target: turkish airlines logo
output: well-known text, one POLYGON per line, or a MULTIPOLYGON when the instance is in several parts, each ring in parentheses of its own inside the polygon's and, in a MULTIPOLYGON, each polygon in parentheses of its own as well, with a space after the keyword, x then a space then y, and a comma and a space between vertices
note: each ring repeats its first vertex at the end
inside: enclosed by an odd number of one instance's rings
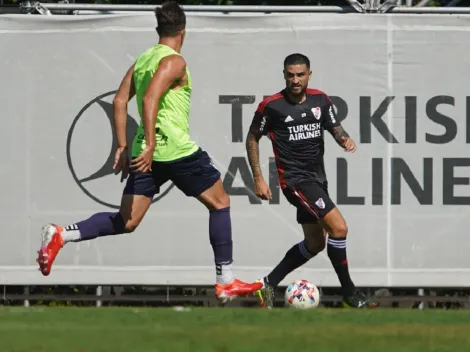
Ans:
MULTIPOLYGON (((68 166, 74 180, 81 190, 89 197, 99 204, 119 210, 121 196, 126 182, 120 183, 120 179, 113 170, 114 156, 117 144, 114 131, 112 100, 116 91, 112 91, 103 94, 88 102, 80 111, 74 119, 68 132, 66 148, 68 166)), ((138 121, 129 114, 127 120, 127 143, 130 154, 132 142, 138 127, 138 121)), ((161 192, 153 200, 153 204, 162 198, 174 187, 173 182, 161 187, 161 192)))

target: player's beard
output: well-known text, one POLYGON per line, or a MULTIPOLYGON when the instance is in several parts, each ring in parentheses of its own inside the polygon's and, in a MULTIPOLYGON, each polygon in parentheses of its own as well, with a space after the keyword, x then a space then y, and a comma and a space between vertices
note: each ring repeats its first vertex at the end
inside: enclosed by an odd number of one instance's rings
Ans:
POLYGON ((297 97, 303 96, 306 92, 306 87, 298 86, 300 87, 289 87, 289 92, 292 96, 297 97))

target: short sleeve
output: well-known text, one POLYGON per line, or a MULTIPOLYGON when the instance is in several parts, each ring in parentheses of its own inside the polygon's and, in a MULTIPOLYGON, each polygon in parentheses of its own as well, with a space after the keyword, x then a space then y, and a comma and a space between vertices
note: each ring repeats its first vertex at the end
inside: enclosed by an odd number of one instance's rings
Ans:
POLYGON ((322 113, 323 117, 323 126, 325 130, 330 131, 334 128, 340 126, 340 123, 337 117, 334 107, 330 98, 325 94, 324 96, 322 113))
POLYGON ((250 132, 251 132, 258 135, 267 135, 269 131, 269 128, 270 124, 268 110, 265 103, 261 102, 258 106, 258 107, 254 114, 252 122, 250 128, 250 132))

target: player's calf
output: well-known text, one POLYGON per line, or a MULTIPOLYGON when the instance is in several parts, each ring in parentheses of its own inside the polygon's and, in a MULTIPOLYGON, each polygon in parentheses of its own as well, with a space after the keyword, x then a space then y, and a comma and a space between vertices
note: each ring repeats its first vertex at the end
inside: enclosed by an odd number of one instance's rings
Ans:
POLYGON ((305 239, 304 241, 306 249, 311 253, 319 253, 323 251, 326 247, 326 232, 320 223, 313 223, 311 224, 303 224, 302 226, 304 234, 305 239))
POLYGON ((327 241, 327 250, 328 256, 335 270, 343 290, 343 305, 347 307, 360 308, 372 308, 378 306, 374 301, 370 300, 362 293, 357 290, 350 276, 348 267, 347 250, 347 240, 348 228, 346 222, 338 208, 335 207, 325 215, 322 222, 325 229, 329 234, 329 237, 327 241))
POLYGON ((348 263, 346 247, 346 240, 348 231, 346 223, 339 209, 336 207, 326 214, 322 221, 326 230, 329 234, 329 237, 327 241, 327 250, 328 256, 336 272, 342 287, 344 295, 348 296, 353 294, 355 287, 351 279, 348 268, 348 263))
POLYGON ((216 281, 218 285, 226 285, 232 283, 235 279, 232 273, 233 252, 232 231, 230 209, 230 199, 223 187, 220 178, 214 185, 198 196, 198 200, 205 205, 209 212, 209 236, 211 245, 213 249, 216 269, 216 281))
POLYGON ((61 234, 64 243, 85 241, 94 239, 100 237, 132 233, 137 229, 150 205, 151 200, 148 197, 139 195, 124 195, 121 204, 120 212, 102 212, 94 214, 88 218, 79 222, 63 227, 61 234))
POLYGON ((140 220, 130 218, 125 213, 124 217, 121 212, 101 212, 93 215, 87 219, 70 225, 65 226, 62 233, 62 237, 65 243, 72 242, 78 242, 91 240, 100 237, 115 235, 126 234, 134 232, 140 223, 140 220))

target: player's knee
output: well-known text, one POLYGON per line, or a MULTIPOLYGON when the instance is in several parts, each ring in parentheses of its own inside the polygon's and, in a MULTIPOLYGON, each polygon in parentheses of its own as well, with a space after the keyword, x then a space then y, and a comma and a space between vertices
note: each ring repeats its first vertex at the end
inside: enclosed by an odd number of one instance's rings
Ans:
POLYGON ((131 219, 132 220, 127 220, 125 223, 124 229, 124 233, 131 233, 135 231, 139 225, 139 222, 131 219))
POLYGON ((121 210, 117 217, 115 219, 115 225, 118 229, 119 234, 120 233, 131 233, 135 231, 138 226, 140 222, 140 220, 135 216, 131 216, 133 215, 129 212, 121 210))
POLYGON ((226 192, 224 191, 225 192, 220 192, 215 198, 214 196, 212 207, 215 209, 222 209, 226 208, 230 206, 230 198, 226 192))
POLYGON ((347 236, 348 232, 348 228, 346 223, 345 222, 341 222, 341 223, 335 225, 332 229, 330 236, 334 238, 343 238, 347 236))
POLYGON ((305 246, 307 250, 310 254, 315 255, 321 252, 325 249, 326 243, 325 245, 325 240, 322 238, 318 238, 314 240, 309 240, 311 239, 306 238, 304 242, 305 246))
POLYGON ((210 196, 206 195, 202 201, 206 206, 209 210, 215 210, 222 209, 226 208, 230 206, 230 198, 227 193, 223 190, 222 191, 215 193, 211 194, 210 196))

